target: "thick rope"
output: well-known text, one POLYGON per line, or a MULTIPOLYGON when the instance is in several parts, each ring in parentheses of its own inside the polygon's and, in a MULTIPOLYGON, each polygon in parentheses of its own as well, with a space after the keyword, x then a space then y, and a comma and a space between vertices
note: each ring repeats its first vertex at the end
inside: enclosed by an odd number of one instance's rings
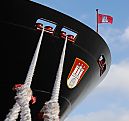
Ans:
POLYGON ((59 98, 60 87, 61 83, 61 79, 63 70, 63 66, 64 62, 65 54, 67 42, 67 36, 66 38, 63 49, 61 56, 60 62, 57 73, 53 89, 51 99, 47 102, 45 104, 41 110, 40 112, 43 113, 43 117, 41 117, 45 120, 43 121, 59 121, 59 115, 60 109, 58 100, 59 98))
POLYGON ((42 40, 44 31, 44 26, 40 36, 39 41, 37 45, 37 47, 34 54, 30 67, 28 73, 24 84, 26 87, 30 87, 32 80, 34 72, 36 65, 36 64, 38 57, 39 52, 42 40))
POLYGON ((60 88, 61 83, 61 79, 63 70, 64 61, 66 48, 67 40, 67 36, 66 38, 63 49, 61 57, 60 62, 57 73, 55 82, 52 93, 51 100, 56 101, 58 101, 60 88))
POLYGON ((16 120, 18 117, 19 111, 20 113, 20 121, 31 121, 31 116, 30 112, 29 103, 31 99, 32 95, 32 90, 30 88, 34 72, 36 65, 36 64, 38 57, 39 52, 42 40, 44 31, 44 27, 43 29, 40 36, 39 41, 37 45, 37 47, 34 54, 33 58, 28 71, 27 76, 25 80, 24 85, 23 85, 20 87, 16 88, 16 92, 17 90, 15 98, 16 102, 13 107, 10 111, 8 115, 6 117, 5 121, 16 121, 16 120))

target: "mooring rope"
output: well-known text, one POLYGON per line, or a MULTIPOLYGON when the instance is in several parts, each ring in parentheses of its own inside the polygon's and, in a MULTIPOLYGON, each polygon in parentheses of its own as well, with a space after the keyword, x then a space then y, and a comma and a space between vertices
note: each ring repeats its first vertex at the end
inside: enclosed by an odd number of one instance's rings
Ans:
POLYGON ((30 87, 31 85, 32 80, 34 73, 34 72, 36 65, 38 57, 41 44, 43 36, 44 31, 44 27, 43 29, 40 36, 37 46, 36 50, 35 51, 34 55, 32 59, 32 61, 29 68, 24 84, 19 86, 15 88, 16 92, 16 94, 15 98, 16 102, 13 107, 14 108, 10 109, 10 111, 6 117, 5 121, 16 121, 17 117, 18 119, 19 112, 20 114, 20 121, 31 121, 31 115, 29 105, 29 103, 32 97, 32 91, 30 87))
POLYGON ((40 113, 44 114, 42 116, 42 117, 44 120, 45 121, 59 121, 59 115, 60 111, 59 100, 58 102, 59 98, 59 95, 61 83, 61 79, 63 70, 64 61, 66 49, 67 41, 67 37, 66 37, 63 49, 61 56, 59 65, 55 81, 52 93, 51 99, 49 101, 45 102, 45 104, 41 110, 40 113))

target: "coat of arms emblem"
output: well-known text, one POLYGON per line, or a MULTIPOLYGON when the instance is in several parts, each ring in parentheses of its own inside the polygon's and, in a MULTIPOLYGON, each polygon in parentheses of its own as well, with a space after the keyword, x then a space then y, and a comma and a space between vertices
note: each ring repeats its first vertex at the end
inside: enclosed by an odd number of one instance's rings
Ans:
POLYGON ((88 70, 89 66, 87 63, 82 60, 78 58, 76 58, 73 65, 71 70, 68 76, 67 81, 67 86, 70 88, 74 88, 80 81, 87 70, 88 70))

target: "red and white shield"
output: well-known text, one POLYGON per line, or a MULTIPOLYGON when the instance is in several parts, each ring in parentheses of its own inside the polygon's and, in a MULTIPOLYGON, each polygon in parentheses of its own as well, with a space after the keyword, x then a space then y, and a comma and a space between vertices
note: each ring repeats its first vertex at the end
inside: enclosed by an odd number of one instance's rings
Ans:
POLYGON ((67 79, 67 86, 70 88, 74 88, 80 81, 88 69, 89 67, 89 65, 82 60, 78 58, 76 58, 70 72, 67 79))

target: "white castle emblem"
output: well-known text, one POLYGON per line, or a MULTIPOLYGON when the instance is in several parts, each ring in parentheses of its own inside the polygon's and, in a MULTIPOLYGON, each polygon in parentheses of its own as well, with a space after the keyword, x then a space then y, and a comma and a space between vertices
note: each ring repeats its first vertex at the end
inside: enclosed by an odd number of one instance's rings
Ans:
POLYGON ((103 24, 104 23, 108 23, 108 19, 107 16, 103 16, 102 19, 103 24))
POLYGON ((69 88, 73 88, 77 85, 84 74, 88 68, 89 66, 85 63, 83 63, 85 62, 77 58, 75 61, 75 62, 72 69, 71 68, 71 72, 67 81, 67 84, 69 88))

